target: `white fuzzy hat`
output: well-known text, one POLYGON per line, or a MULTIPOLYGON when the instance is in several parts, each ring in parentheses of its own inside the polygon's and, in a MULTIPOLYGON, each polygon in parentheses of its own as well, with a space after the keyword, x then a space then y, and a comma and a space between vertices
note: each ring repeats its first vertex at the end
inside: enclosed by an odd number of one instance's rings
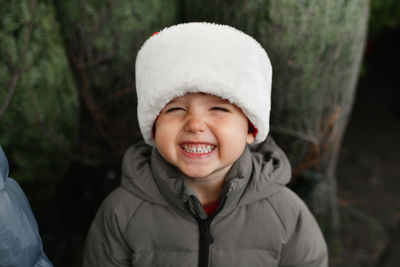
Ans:
POLYGON ((272 68, 267 54, 260 44, 252 37, 230 26, 203 22, 177 24, 164 29, 157 34, 147 39, 137 54, 135 70, 136 74, 136 86, 138 101, 138 122, 146 144, 154 145, 152 133, 153 125, 159 113, 169 101, 190 92, 199 92, 212 94, 227 100, 239 107, 258 131, 255 140, 255 144, 264 141, 269 131, 272 68))

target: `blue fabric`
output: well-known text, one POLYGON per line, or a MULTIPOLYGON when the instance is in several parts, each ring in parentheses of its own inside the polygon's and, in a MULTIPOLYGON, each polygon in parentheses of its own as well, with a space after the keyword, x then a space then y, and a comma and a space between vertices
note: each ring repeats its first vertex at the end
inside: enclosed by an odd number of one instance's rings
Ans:
POLYGON ((16 181, 8 177, 9 173, 9 167, 8 162, 3 150, 0 145, 0 267, 51 267, 53 266, 43 251, 43 246, 38 227, 35 218, 28 201, 24 193, 16 181))

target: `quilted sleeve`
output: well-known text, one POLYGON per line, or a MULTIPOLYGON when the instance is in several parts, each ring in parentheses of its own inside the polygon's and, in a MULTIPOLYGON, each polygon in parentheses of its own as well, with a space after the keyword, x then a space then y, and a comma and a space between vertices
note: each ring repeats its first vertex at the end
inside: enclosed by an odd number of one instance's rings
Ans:
POLYGON ((294 221, 293 227, 291 227, 291 232, 286 243, 283 247, 281 253, 280 267, 328 267, 328 255, 326 243, 320 229, 314 217, 301 199, 297 197, 294 193, 290 192, 291 197, 295 204, 297 211, 293 211, 294 218, 293 223, 294 221))
POLYGON ((125 242, 124 233, 129 220, 141 202, 137 201, 126 201, 125 197, 126 193, 123 188, 118 188, 105 199, 97 213, 88 233, 85 244, 83 259, 83 267, 122 267, 131 266, 132 251, 130 250, 129 245, 125 242))

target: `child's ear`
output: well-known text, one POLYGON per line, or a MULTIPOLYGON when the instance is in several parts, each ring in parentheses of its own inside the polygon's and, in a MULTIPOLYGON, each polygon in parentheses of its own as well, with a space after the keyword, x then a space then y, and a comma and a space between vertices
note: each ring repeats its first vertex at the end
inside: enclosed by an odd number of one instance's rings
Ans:
POLYGON ((254 142, 255 138, 254 134, 252 133, 248 133, 247 136, 246 140, 247 144, 252 144, 254 142))

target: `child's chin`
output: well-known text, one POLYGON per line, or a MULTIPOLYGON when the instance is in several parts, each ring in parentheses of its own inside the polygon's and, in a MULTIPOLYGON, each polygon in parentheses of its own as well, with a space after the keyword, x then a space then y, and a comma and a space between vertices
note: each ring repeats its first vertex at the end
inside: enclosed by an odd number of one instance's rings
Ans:
POLYGON ((184 174, 190 178, 205 178, 209 176, 211 174, 210 171, 204 170, 199 170, 193 171, 193 170, 191 171, 183 171, 184 174))

